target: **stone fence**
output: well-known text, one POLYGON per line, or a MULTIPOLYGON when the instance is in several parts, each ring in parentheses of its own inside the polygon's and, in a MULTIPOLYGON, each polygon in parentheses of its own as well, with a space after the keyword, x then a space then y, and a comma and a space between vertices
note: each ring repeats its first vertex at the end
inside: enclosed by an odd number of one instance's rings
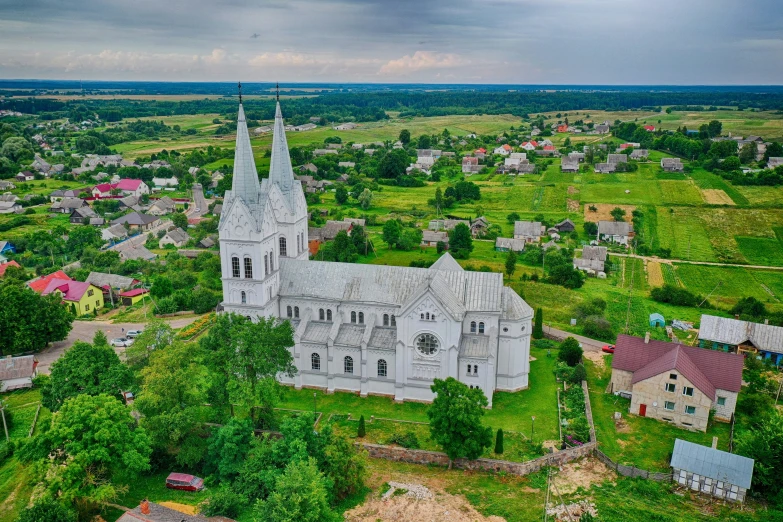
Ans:
POLYGON ((672 473, 664 473, 652 472, 632 466, 628 466, 615 463, 612 459, 596 448, 594 453, 597 458, 609 467, 614 470, 619 474, 626 477, 637 478, 642 478, 655 481, 664 482, 672 481, 673 479, 672 473))

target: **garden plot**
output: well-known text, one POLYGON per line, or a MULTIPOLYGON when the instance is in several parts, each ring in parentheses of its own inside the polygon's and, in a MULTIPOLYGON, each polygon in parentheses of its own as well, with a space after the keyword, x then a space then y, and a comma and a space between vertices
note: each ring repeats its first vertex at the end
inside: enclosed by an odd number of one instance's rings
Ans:
POLYGON ((632 213, 637 207, 634 205, 612 204, 600 203, 585 203, 583 213, 585 222, 614 221, 614 219, 611 215, 611 211, 615 208, 620 208, 626 211, 625 221, 630 223, 632 220, 632 213), (598 209, 595 211, 590 210, 591 206, 598 209))
POLYGON ((724 190, 720 189, 702 189, 701 192, 703 198, 705 202, 709 204, 720 205, 735 205, 735 203, 728 195, 724 190))

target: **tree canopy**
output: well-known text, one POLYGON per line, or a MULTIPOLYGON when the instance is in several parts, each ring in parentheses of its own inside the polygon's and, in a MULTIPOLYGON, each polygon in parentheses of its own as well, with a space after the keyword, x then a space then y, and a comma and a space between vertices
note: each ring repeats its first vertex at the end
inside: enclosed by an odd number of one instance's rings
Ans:
POLYGON ((1 355, 11 355, 31 351, 41 350, 49 343, 65 339, 72 328, 73 317, 55 293, 43 297, 25 286, 23 282, 13 279, 0 283, 0 302, 5 304, 0 309, 0 342, 1 355))

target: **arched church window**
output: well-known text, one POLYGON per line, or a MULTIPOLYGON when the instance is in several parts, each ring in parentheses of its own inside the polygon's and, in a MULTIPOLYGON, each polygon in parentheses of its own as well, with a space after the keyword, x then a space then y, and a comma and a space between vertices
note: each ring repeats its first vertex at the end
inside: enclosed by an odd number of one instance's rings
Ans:
POLYGON ((311 354, 311 369, 315 371, 320 371, 320 355, 316 353, 311 354))
POLYGON ((353 311, 351 313, 351 323, 356 323, 356 313, 357 312, 353 311))
POLYGON ((393 315, 391 317, 391 326, 396 326, 396 317, 397 316, 393 315))
POLYGON ((297 320, 300 316, 299 311, 299 307, 297 306, 295 306, 294 309, 294 316, 297 320))
POLYGON ((274 272, 274 252, 271 252, 269 258, 270 272, 274 272))
POLYGON ((290 305, 288 306, 287 307, 287 317, 291 318, 293 315, 292 311, 292 307, 290 305))
POLYGON ((332 311, 329 309, 327 309, 327 321, 332 321, 332 311))
POLYGON ((319 309, 319 320, 324 321, 325 319, 325 313, 324 309, 319 309))
POLYGON ((244 277, 248 279, 252 279, 253 277, 252 259, 249 257, 245 257, 244 260, 244 277))
POLYGON ((485 326, 484 322, 479 322, 478 328, 478 332, 482 335, 485 331, 485 326))
POLYGON ((239 258, 233 255, 232 260, 232 276, 235 278, 239 278, 241 277, 240 272, 240 265, 239 258))
POLYGON ((265 254, 264 259, 264 269, 265 267, 264 275, 267 276, 268 276, 269 272, 269 259, 268 255, 265 254))
POLYGON ((286 257, 287 257, 287 242, 286 237, 282 236, 279 238, 280 254, 281 256, 286 257))
POLYGON ((383 326, 389 326, 389 314, 384 314, 383 317, 383 326))
POLYGON ((246 293, 247 292, 243 291, 241 293, 241 302, 242 304, 246 304, 247 300, 246 297, 246 293))
POLYGON ((431 356, 436 354, 439 348, 439 343, 437 339, 434 335, 428 334, 422 334, 417 338, 416 345, 418 351, 423 355, 427 356, 431 356))
POLYGON ((363 312, 359 312, 358 316, 359 320, 359 324, 364 324, 364 314, 363 312))
POLYGON ((424 313, 421 313, 420 315, 420 319, 423 320, 424 320, 424 313))
POLYGON ((470 375, 472 371, 472 366, 473 365, 469 364, 467 366, 467 375, 470 375))
POLYGON ((428 312, 425 313, 426 320, 429 320, 430 318, 430 313, 428 312))
POLYGON ((377 373, 378 377, 386 377, 387 375, 387 364, 385 360, 383 359, 379 359, 377 365, 377 373))
POLYGON ((476 333, 476 329, 477 325, 475 321, 472 321, 470 324, 470 332, 472 333, 476 333))
POLYGON ((352 357, 348 356, 347 355, 344 359, 344 373, 348 374, 352 374, 353 372, 353 361, 352 357))

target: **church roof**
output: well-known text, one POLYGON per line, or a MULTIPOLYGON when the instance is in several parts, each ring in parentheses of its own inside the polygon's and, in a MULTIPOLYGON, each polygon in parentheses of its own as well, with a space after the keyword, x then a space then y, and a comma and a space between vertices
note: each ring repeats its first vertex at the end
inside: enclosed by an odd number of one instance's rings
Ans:
POLYGON ((294 189, 294 176, 289 153, 285 131, 285 127, 279 102, 278 101, 276 108, 269 177, 269 181, 278 185, 281 191, 288 201, 290 209, 294 210, 296 205, 294 189))
POLYGON ((451 255, 447 251, 432 265, 431 264, 430 269, 437 270, 444 270, 463 271, 463 269, 451 255))
POLYGON ((324 344, 327 342, 332 325, 332 323, 309 321, 301 340, 304 342, 309 342, 313 343, 324 344))
POLYGON ((454 296, 442 304, 453 312, 452 308, 474 311, 503 312, 501 298, 503 286, 501 273, 427 269, 378 265, 367 265, 287 259, 280 259, 281 275, 280 296, 309 297, 337 301, 347 301, 386 304, 402 306, 413 296, 419 294, 421 289, 429 286, 441 299, 445 290, 454 296))
POLYGON ((368 347, 386 349, 393 349, 397 339, 396 328, 392 327, 375 327, 368 343, 368 347))
POLYGON ((502 295, 503 305, 503 312, 502 319, 507 320, 516 320, 533 316, 533 310, 513 289, 504 286, 502 295))
POLYGON ((459 353, 460 357, 466 357, 485 358, 490 355, 489 336, 485 335, 464 335, 463 333, 460 343, 459 353))
POLYGON ((335 344, 357 347, 361 345, 361 342, 366 326, 357 324, 343 323, 340 327, 337 335, 335 339, 335 344))
POLYGON ((261 189, 248 132, 245 113, 242 105, 240 103, 238 114, 233 176, 232 189, 233 195, 243 199, 248 206, 258 203, 260 197, 261 189))

